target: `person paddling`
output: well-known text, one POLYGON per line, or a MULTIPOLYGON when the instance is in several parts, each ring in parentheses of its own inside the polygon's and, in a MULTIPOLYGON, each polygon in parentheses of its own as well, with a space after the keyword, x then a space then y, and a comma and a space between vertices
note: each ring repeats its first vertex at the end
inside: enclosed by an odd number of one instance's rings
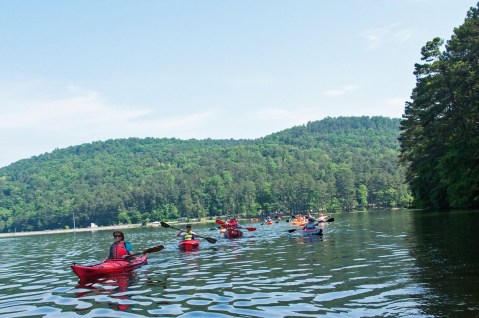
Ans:
POLYGON ((232 229, 237 229, 241 227, 238 221, 233 217, 231 219, 226 222, 227 226, 227 228, 232 229))
POLYGON ((195 238, 196 234, 191 230, 191 225, 189 224, 186 225, 186 229, 185 231, 181 230, 179 232, 177 235, 178 237, 182 237, 183 240, 195 240, 195 238))
POLYGON ((315 221, 314 218, 310 218, 309 217, 308 222, 303 228, 303 230, 311 230, 316 228, 314 221, 315 221))
POLYGON ((322 214, 324 213, 320 213, 320 215, 318 219, 318 222, 325 222, 326 218, 327 217, 322 214))
POLYGON ((124 242, 124 233, 121 231, 116 230, 113 233, 114 242, 112 243, 110 247, 108 259, 122 259, 129 258, 133 253, 133 249, 130 243, 128 242, 124 242))

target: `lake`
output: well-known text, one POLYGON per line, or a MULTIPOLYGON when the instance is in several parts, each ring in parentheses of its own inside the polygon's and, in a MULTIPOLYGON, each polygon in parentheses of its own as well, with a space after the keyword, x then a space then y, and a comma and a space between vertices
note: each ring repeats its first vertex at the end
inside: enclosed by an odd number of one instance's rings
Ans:
POLYGON ((220 236, 215 223, 194 225, 192 229, 202 236, 217 238, 215 245, 201 238, 200 250, 182 253, 177 247, 177 230, 162 227, 125 229, 126 239, 138 251, 161 244, 166 248, 162 251, 150 254, 148 264, 128 274, 97 279, 86 283, 80 282, 68 265, 72 263, 93 264, 104 258, 112 239, 111 231, 102 231, 0 238, 2 248, 0 264, 0 317, 227 317, 479 317, 479 211, 431 212, 418 212, 399 210, 334 214, 335 222, 324 224, 324 236, 302 237, 299 230, 289 233, 290 225, 284 221, 270 225, 241 222, 244 227, 256 227, 257 231, 247 232, 240 239, 225 239, 220 236))

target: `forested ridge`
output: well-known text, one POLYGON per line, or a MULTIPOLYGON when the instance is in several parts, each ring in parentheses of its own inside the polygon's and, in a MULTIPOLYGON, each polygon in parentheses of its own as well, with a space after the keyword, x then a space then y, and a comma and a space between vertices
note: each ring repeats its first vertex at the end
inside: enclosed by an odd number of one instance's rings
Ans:
POLYGON ((375 207, 404 207, 410 204, 411 199, 404 177, 404 170, 398 165, 400 120, 382 117, 338 117, 312 122, 253 140, 190 140, 147 138, 117 139, 73 146, 19 161, 0 169, 0 232, 50 229, 72 227, 74 218, 76 227, 87 227, 92 222, 101 225, 172 219, 180 217, 198 218, 235 213, 250 216, 280 212, 294 213, 308 210, 345 211, 375 207))

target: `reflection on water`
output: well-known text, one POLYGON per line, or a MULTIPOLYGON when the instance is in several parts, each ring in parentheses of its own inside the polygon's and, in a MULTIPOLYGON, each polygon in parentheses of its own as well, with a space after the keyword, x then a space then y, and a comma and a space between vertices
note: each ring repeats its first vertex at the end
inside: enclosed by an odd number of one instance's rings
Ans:
POLYGON ((302 237, 298 230, 288 234, 289 224, 284 221, 270 225, 250 224, 258 230, 245 233, 243 238, 232 240, 223 238, 213 224, 197 225, 194 230, 201 235, 218 238, 217 244, 212 244, 203 239, 198 250, 185 252, 178 249, 176 233, 162 228, 146 228, 125 230, 127 239, 137 251, 163 243, 165 250, 150 255, 148 264, 130 273, 100 278, 90 281, 79 281, 69 267, 72 262, 93 263, 104 258, 111 240, 111 232, 77 233, 0 239, 3 244, 2 258, 0 269, 0 317, 7 317, 311 317, 479 317, 479 267, 477 225, 479 215, 472 212, 442 215, 412 213, 407 211, 385 211, 381 212, 335 214, 335 222, 324 225, 324 236, 302 237))
MULTIPOLYGON (((107 277, 103 277, 80 280, 76 288, 75 297, 86 299, 90 298, 97 299, 97 296, 110 296, 116 299, 124 300, 128 298, 127 293, 128 287, 135 282, 136 273, 132 272, 109 275, 107 277)), ((111 307, 121 310, 125 310, 129 308, 130 304, 119 301, 110 302, 111 307)))

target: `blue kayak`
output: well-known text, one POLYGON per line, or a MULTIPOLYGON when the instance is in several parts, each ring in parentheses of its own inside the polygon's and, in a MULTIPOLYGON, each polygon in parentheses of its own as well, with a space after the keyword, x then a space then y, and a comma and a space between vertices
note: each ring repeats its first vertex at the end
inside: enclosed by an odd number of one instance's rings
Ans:
POLYGON ((302 235, 304 236, 308 236, 315 235, 322 236, 323 234, 323 230, 321 229, 315 228, 313 229, 303 229, 302 231, 302 235))

